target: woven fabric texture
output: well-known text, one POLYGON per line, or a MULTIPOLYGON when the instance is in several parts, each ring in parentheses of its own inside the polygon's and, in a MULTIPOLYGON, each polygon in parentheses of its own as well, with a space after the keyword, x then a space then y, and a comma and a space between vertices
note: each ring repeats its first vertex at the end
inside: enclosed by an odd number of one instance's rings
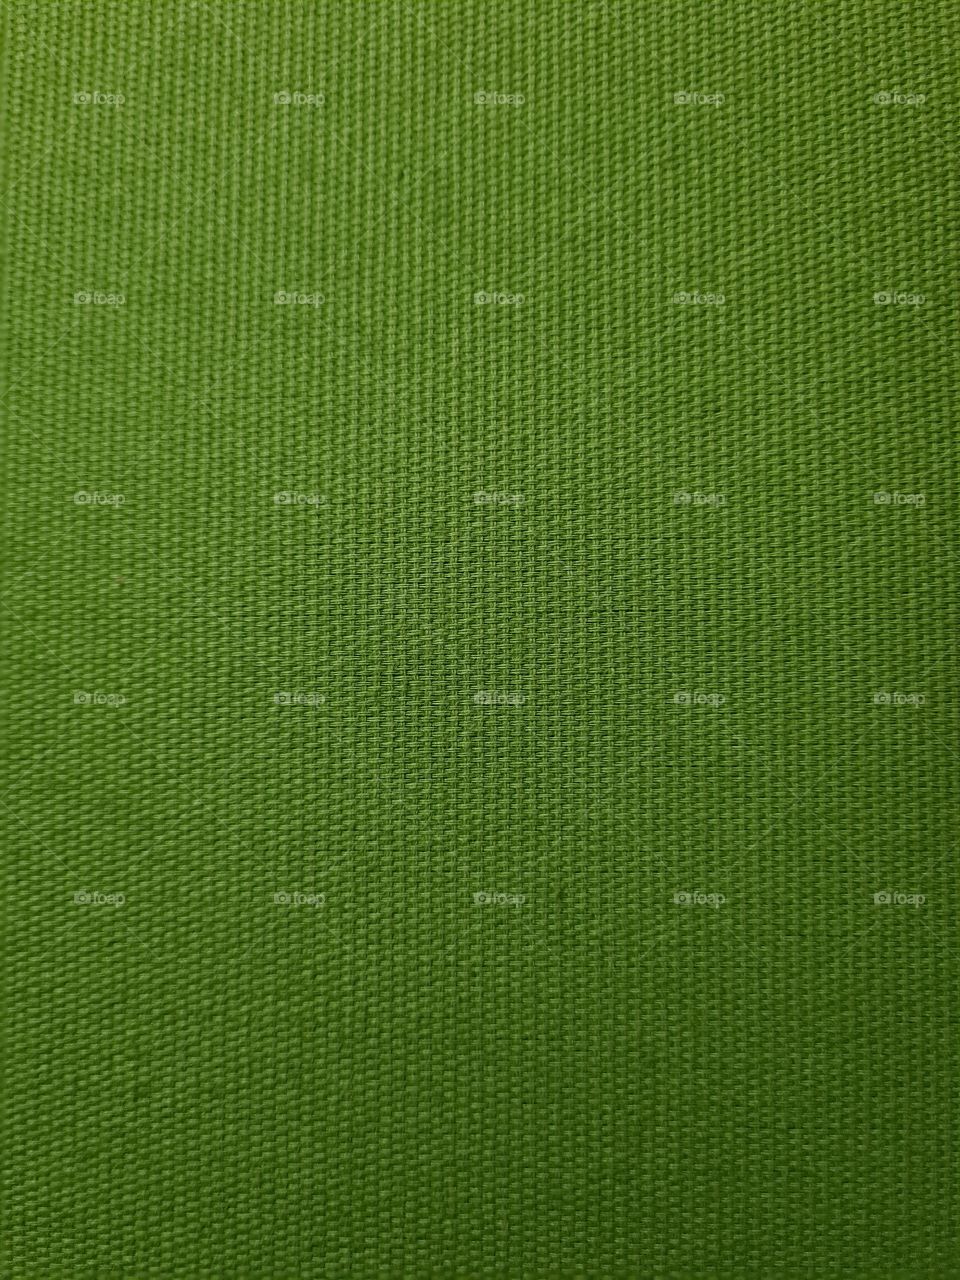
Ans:
POLYGON ((957 1277, 957 928, 956 445, 957 9, 949 0, 380 1, 3 1, 3 583, 6 1070, 3 1275, 71 1280, 170 1277, 957 1277))

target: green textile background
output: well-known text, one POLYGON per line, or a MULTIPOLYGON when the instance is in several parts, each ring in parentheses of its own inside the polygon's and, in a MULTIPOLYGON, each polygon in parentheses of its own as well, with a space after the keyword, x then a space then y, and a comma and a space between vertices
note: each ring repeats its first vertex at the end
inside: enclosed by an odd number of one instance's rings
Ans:
POLYGON ((345 3, 2 3, 4 524, 6 955, 4 1274, 13 1277, 957 1277, 956 619, 957 6, 944 0, 345 3))

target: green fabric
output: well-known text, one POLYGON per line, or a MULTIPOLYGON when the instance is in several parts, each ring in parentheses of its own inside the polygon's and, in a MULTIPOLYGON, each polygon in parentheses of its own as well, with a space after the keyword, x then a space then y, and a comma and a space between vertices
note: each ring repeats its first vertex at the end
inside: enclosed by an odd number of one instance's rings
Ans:
POLYGON ((14 1277, 957 1277, 956 666, 956 5, 943 0, 350 3, 4 2, 3 274, 6 779, 0 797, 7 852, 5 1274, 14 1277))

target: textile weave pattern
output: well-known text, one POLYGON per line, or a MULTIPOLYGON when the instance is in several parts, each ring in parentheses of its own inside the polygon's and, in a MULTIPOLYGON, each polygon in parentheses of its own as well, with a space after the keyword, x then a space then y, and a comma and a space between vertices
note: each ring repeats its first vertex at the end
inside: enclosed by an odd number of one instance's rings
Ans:
POLYGON ((956 5, 888 0, 584 0, 276 0, 2 0, 2 88, 4 677, 5 1274, 37 1280, 338 1277, 908 1278, 960 1276, 957 1240, 957 192, 956 5))

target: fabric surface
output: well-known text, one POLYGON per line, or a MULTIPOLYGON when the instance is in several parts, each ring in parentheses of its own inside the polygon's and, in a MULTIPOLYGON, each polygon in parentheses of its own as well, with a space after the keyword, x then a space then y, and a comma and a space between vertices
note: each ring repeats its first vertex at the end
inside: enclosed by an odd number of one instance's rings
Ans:
POLYGON ((384 3, 3 3, 3 358, 5 583, 6 1125, 4 1274, 14 1277, 958 1277, 957 1237, 956 666, 956 5, 938 0, 384 3))

